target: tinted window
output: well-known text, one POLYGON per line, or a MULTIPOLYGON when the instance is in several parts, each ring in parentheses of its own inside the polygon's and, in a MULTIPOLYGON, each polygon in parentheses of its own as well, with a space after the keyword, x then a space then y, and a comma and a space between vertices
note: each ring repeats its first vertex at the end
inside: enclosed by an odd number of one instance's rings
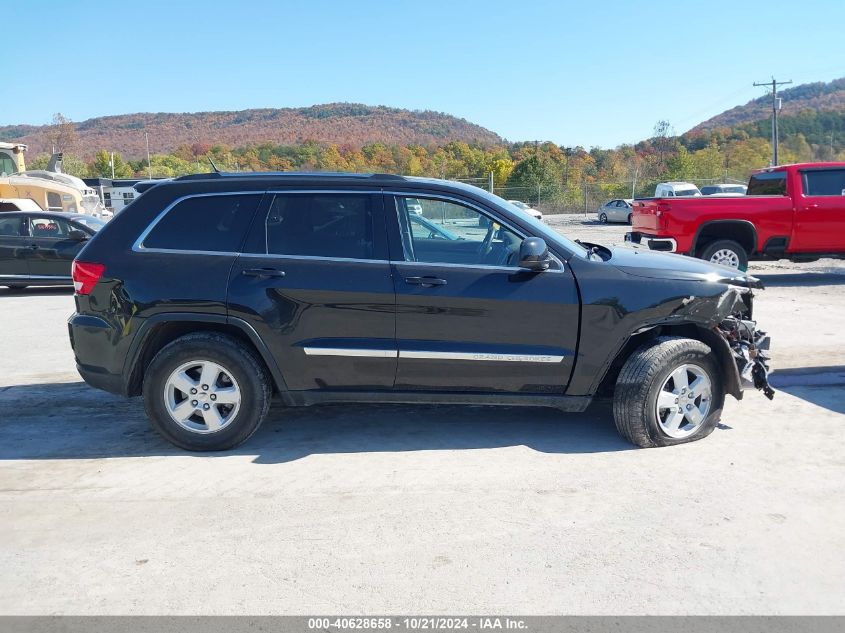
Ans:
POLYGON ((710 195, 718 193, 720 190, 718 187, 714 186, 705 186, 700 189, 702 195, 710 195))
POLYGON ((805 195, 812 196, 841 196, 845 195, 845 170, 840 169, 809 170, 802 173, 805 195))
POLYGON ((21 216, 16 217, 0 217, 0 236, 20 236, 21 216))
POLYGON ((372 196, 356 194, 316 194, 292 194, 276 195, 266 218, 266 252, 272 254, 367 259, 374 259, 372 196))
POLYGON ((144 239, 143 246, 149 248, 219 252, 234 252, 238 251, 252 216, 262 196, 254 194, 222 195, 190 197, 176 204, 155 226, 149 235, 144 239))
POLYGON ((750 196, 761 195, 786 195, 786 172, 781 171, 775 172, 765 172, 752 175, 748 187, 746 194, 750 196))
POLYGON ((29 222, 30 226, 30 236, 37 238, 63 238, 67 236, 72 228, 69 222, 59 218, 40 218, 37 216, 30 216, 29 222))
POLYGON ((47 199, 48 209, 56 209, 60 211, 62 210, 62 202, 60 194, 52 192, 47 192, 47 199))
POLYGON ((412 204, 421 204, 422 214, 416 217, 410 208, 411 200, 397 197, 397 210, 402 237, 405 261, 474 265, 516 266, 521 238, 508 229, 476 210, 456 203, 433 199, 414 199, 412 204))

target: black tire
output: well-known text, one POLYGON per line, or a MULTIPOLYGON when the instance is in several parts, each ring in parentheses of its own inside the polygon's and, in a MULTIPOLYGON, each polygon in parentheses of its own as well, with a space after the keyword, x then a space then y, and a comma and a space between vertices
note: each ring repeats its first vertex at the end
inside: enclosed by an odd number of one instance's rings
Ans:
POLYGON ((633 217, 631 213, 629 213, 627 219, 627 221, 628 225, 632 225, 632 221, 633 217))
POLYGON ((692 339, 677 337, 660 337, 655 341, 636 350, 624 364, 616 382, 613 404, 613 411, 617 430, 623 438, 640 447, 668 446, 699 440, 712 433, 721 416, 724 400, 724 393, 719 366, 710 348, 702 342, 692 339), (657 398, 664 384, 675 370, 685 364, 693 365, 703 370, 708 376, 711 386, 710 410, 695 431, 686 437, 672 437, 663 429, 657 416, 657 398))
POLYGON ((247 440, 260 426, 268 412, 272 395, 270 379, 262 361, 244 344, 229 336, 218 333, 195 333, 180 337, 160 350, 146 369, 143 386, 145 409, 153 428, 169 441, 179 447, 191 451, 218 451, 230 449, 247 440), (218 431, 205 434, 184 428, 171 417, 165 399, 165 385, 172 372, 182 365, 193 360, 202 361, 211 361, 219 365, 234 378, 240 388, 241 398, 235 417, 218 431))
POLYGON ((605 213, 601 213, 599 216, 599 219, 600 223, 605 224, 608 222, 608 218, 606 214, 605 213))
MULTIPOLYGON (((715 255, 718 253, 732 252, 738 263, 737 268, 742 271, 746 271, 748 266, 748 254, 742 245, 735 241, 731 240, 717 240, 707 244, 700 252, 699 257, 707 261, 712 261, 715 255)), ((717 260, 712 263, 719 263, 717 260)), ((728 265, 723 263, 722 265, 728 265)))

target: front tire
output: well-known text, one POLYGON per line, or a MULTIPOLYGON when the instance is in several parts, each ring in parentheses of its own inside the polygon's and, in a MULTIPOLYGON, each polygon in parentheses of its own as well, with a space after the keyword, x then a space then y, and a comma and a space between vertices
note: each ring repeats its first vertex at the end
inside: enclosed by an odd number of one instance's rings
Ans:
POLYGON ((601 213, 599 217, 599 219, 600 223, 605 224, 608 222, 608 218, 606 214, 605 213, 601 213))
POLYGON ((268 412, 272 393, 269 377, 263 364, 250 349, 232 337, 217 333, 195 333, 178 338, 159 351, 146 370, 143 385, 145 408, 152 427, 166 439, 180 448, 192 451, 218 451, 233 448, 248 439, 260 426, 268 412))
POLYGON ((628 214, 627 219, 627 223, 628 225, 632 225, 633 223, 633 216, 632 214, 628 214))
POLYGON ((622 437, 640 447, 668 446, 699 440, 712 433, 721 416, 724 400, 724 393, 718 364, 710 348, 698 340, 676 337, 661 337, 635 351, 622 367, 615 387, 613 410, 616 427, 622 437))
POLYGON ((710 262, 738 269, 742 271, 746 271, 748 266, 748 254, 743 247, 738 242, 731 240, 717 240, 706 245, 701 252, 700 258, 710 262))

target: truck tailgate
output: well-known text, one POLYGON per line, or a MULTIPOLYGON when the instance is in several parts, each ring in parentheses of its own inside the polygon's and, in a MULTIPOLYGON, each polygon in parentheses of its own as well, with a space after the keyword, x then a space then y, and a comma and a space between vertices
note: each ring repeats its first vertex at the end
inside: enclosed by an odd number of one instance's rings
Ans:
POLYGON ((653 233, 657 231, 661 228, 661 220, 659 215, 658 200, 654 199, 644 199, 642 200, 635 200, 633 203, 632 223, 634 231, 641 231, 653 233))

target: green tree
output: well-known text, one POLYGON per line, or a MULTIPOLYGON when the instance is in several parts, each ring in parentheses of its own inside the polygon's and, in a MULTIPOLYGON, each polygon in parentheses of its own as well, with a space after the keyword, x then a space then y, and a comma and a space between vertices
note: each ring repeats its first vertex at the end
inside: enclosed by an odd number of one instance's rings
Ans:
MULTIPOLYGON (((96 153, 94 161, 89 165, 89 172, 91 176, 95 177, 112 178, 112 167, 110 163, 110 153, 104 150, 100 150, 96 153)), ((130 165, 123 161, 119 153, 114 152, 114 178, 131 178, 134 173, 130 165)))
POLYGON ((555 163, 541 154, 535 153, 534 155, 522 161, 515 166, 508 182, 508 186, 525 192, 523 197, 538 204, 543 200, 556 197, 560 192, 560 183, 561 175, 555 163))
POLYGON ((685 147, 681 146, 676 154, 667 161, 667 166, 666 177, 670 180, 678 180, 680 181, 689 180, 695 177, 695 164, 692 156, 685 147))

